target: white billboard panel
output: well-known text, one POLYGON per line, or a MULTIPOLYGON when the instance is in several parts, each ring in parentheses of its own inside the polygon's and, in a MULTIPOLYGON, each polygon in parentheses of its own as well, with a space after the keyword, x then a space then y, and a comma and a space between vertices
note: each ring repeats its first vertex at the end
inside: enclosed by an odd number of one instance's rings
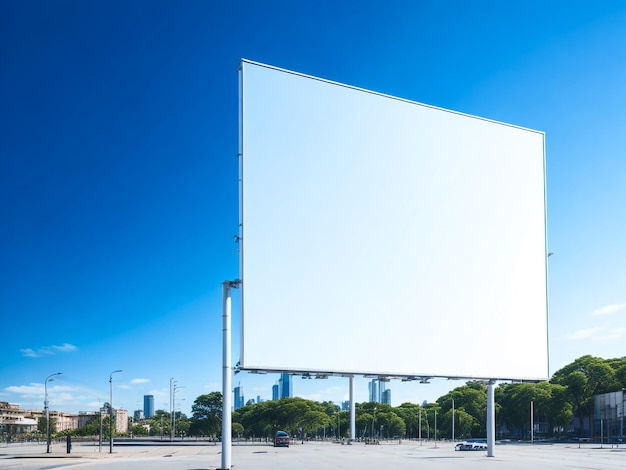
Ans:
POLYGON ((242 335, 241 367, 245 369, 474 378, 545 379, 548 373, 546 290, 546 239, 544 133, 538 132, 367 91, 243 60, 240 74, 241 112, 241 221, 242 335))

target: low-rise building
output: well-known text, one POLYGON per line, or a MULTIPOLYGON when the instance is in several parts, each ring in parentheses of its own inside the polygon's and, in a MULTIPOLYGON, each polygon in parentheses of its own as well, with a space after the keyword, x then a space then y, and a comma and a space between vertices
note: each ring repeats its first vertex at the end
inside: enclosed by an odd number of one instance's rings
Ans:
MULTIPOLYGON (((20 409, 19 405, 6 402, 0 402, 0 434, 4 435, 9 434, 13 435, 26 433, 37 432, 38 423, 40 419, 45 418, 45 410, 24 410, 20 409)), ((56 433, 68 430, 80 429, 84 426, 96 416, 100 416, 100 412, 89 412, 69 413, 53 410, 48 411, 51 422, 51 432, 56 433)), ((124 409, 115 409, 115 424, 117 433, 124 434, 128 432, 128 411, 124 409)))

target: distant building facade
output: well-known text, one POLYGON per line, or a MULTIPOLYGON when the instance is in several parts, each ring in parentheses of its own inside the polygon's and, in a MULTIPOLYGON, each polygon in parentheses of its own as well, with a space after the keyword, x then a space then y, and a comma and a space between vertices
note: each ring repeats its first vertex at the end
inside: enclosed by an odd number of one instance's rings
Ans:
POLYGON ((377 402, 378 400, 378 382, 376 379, 372 379, 368 384, 368 392, 369 402, 377 402))
POLYGON ((391 390, 389 389, 385 389, 382 394, 381 399, 381 403, 386 404, 391 406, 391 390))
POLYGON ((143 413, 145 418, 147 419, 153 417, 155 412, 154 407, 154 396, 152 395, 144 395, 144 404, 143 413))
MULTIPOLYGON (((26 410, 20 409, 19 405, 6 402, 0 402, 0 435, 3 440, 9 436, 26 433, 36 432, 39 420, 45 418, 45 410, 26 410)), ((67 413, 54 410, 49 410, 49 416, 51 420, 51 432, 54 433, 81 428, 94 419, 100 418, 102 412, 91 412, 67 413)), ((113 411, 115 412, 115 422, 117 433, 124 434, 128 432, 128 411, 124 409, 118 409, 113 411)), ((108 407, 102 413, 105 417, 108 413, 108 407)))
POLYGON ((6 402, 0 402, 0 435, 1 441, 8 442, 8 437, 17 434, 27 433, 36 431, 37 427, 37 419, 33 417, 29 417, 24 410, 20 410, 19 405, 6 402))
POLYGON ((234 388, 234 410, 236 410, 244 406, 244 400, 243 389, 239 384, 238 386, 234 388))
POLYGON ((594 410, 593 431, 595 436, 605 436, 612 441, 618 437, 623 439, 624 435, 624 422, 626 402, 626 388, 619 391, 605 393, 594 396, 594 410))
POLYGON ((293 396, 292 383, 292 378, 289 374, 285 373, 281 373, 278 384, 279 388, 279 398, 288 398, 293 396))
POLYGON ((280 385, 276 384, 272 386, 272 400, 278 400, 279 398, 279 386, 280 385))
POLYGON ((391 405, 391 390, 386 387, 386 382, 378 379, 372 379, 368 384, 368 391, 369 401, 391 405))

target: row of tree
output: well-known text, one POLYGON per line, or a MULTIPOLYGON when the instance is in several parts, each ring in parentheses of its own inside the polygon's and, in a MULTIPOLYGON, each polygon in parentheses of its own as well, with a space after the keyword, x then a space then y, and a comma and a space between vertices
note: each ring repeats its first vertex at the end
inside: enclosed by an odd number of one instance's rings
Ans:
MULTIPOLYGON (((585 421, 588 429, 593 429, 592 423, 594 395, 626 389, 626 357, 608 360, 586 355, 557 371, 549 382, 502 384, 495 391, 497 430, 500 436, 524 437, 530 432, 531 422, 530 402, 533 404, 533 421, 542 423, 545 435, 553 437, 563 437, 569 429, 576 436, 581 436, 585 421), (576 428, 571 428, 576 416, 576 428)), ((454 412, 455 438, 482 437, 486 436, 486 403, 487 385, 481 382, 473 381, 446 394, 433 403, 414 404, 404 403, 397 407, 376 403, 356 403, 356 438, 427 437, 452 437, 452 413, 454 412)), ((344 438, 349 436, 349 413, 328 402, 318 403, 296 398, 247 405, 233 412, 233 434, 248 437, 272 436, 277 429, 283 429, 297 436, 318 437, 332 435, 344 438)), ((221 420, 221 395, 216 392, 212 395, 213 406, 221 420)), ((219 432, 219 422, 214 419, 211 432, 219 432)), ((202 418, 194 412, 195 419, 202 418)))
MULTIPOLYGON (((433 403, 404 403, 396 407, 372 402, 355 404, 356 417, 356 436, 349 436, 349 411, 342 411, 332 402, 318 402, 297 398, 289 398, 246 405, 233 412, 232 436, 247 438, 271 438, 279 428, 303 439, 332 437, 337 438, 448 438, 452 436, 452 414, 454 413, 454 437, 461 439, 486 436, 486 421, 487 385, 481 382, 471 381, 446 394, 433 403)), ((569 430, 576 415, 578 428, 573 431, 576 436, 581 435, 582 424, 593 416, 593 401, 595 395, 626 388, 626 357, 606 360, 590 356, 583 356, 556 372, 549 382, 502 384, 495 391, 497 433, 500 437, 509 436, 524 437, 530 432, 531 420, 529 405, 533 403, 533 421, 542 423, 547 436, 562 437, 569 430)), ((177 411, 175 418, 176 436, 200 436, 221 438, 222 394, 218 391, 196 397, 193 405, 191 419, 177 411)), ((154 417, 131 426, 132 434, 170 437, 172 421, 169 412, 157 410, 154 417)), ((82 435, 98 435, 100 431, 100 419, 96 417, 90 424, 71 433, 82 435)), ((108 415, 102 425, 103 433, 108 437, 108 415)), ((590 420, 587 428, 592 429, 590 420)))

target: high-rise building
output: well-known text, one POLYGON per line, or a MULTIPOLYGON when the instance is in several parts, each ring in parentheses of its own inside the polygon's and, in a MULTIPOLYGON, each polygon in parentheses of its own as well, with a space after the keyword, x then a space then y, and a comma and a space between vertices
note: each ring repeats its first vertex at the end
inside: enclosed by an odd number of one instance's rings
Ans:
POLYGON ((350 400, 346 400, 346 401, 341 402, 341 409, 342 411, 346 411, 350 410, 350 400))
POLYGON ((383 403, 383 397, 386 390, 386 383, 382 381, 379 380, 378 395, 378 402, 383 403))
POLYGON ((378 383, 377 379, 372 379, 369 383, 368 381, 369 402, 378 402, 378 383))
POLYGON ((279 386, 280 385, 276 384, 272 386, 272 400, 278 400, 279 398, 279 386))
POLYGON ((150 418, 154 416, 154 396, 152 395, 144 395, 144 407, 143 412, 144 416, 146 419, 150 418))
POLYGON ((382 381, 378 379, 373 379, 368 383, 369 401, 372 402, 376 402, 380 403, 391 404, 391 390, 386 388, 386 382, 382 381))
POLYGON ((236 410, 244 406, 244 400, 243 389, 239 384, 238 386, 234 388, 234 409, 236 410))
POLYGON ((286 373, 281 373, 279 380, 279 398, 287 398, 293 396, 291 376, 286 373))
POLYGON ((391 406, 391 390, 389 389, 385 389, 382 394, 381 399, 381 403, 383 403, 391 406))
POLYGON ((145 416, 143 410, 136 410, 134 411, 133 420, 136 422, 143 420, 145 416))

